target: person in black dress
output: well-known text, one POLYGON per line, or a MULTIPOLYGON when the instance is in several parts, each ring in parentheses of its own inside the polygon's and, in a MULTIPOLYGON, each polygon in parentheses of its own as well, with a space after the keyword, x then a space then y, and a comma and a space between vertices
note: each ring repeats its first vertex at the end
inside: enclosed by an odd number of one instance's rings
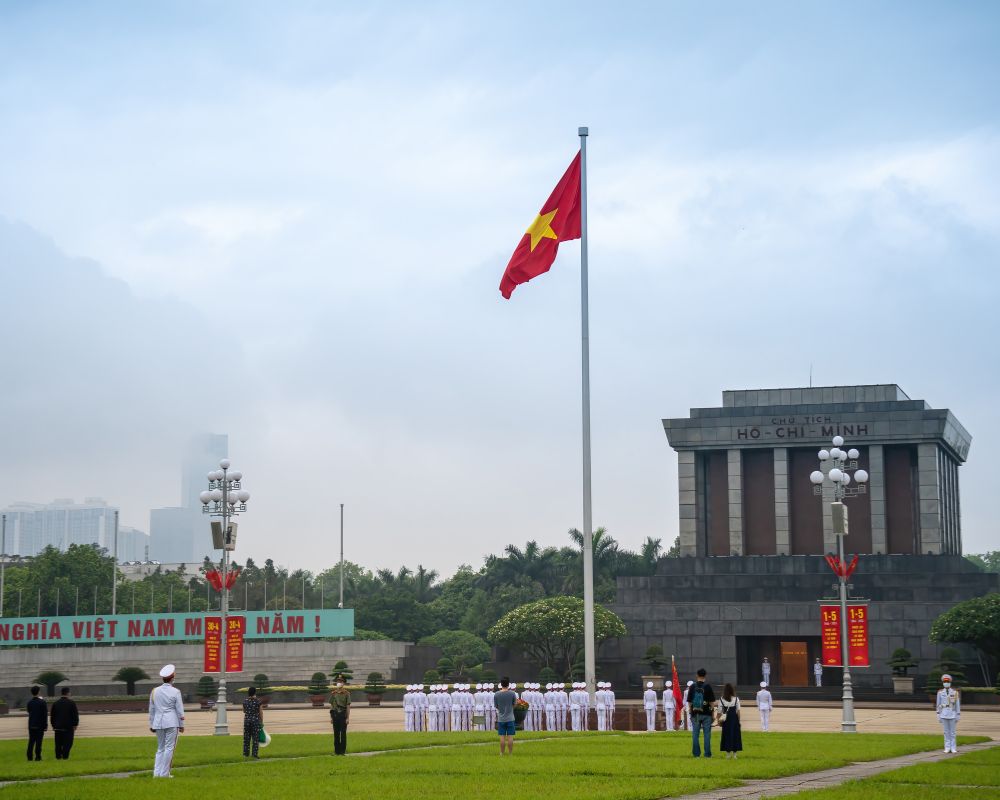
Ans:
POLYGON ((726 757, 736 758, 738 752, 742 750, 741 726, 740 715, 741 708, 739 700, 731 683, 727 683, 724 688, 721 700, 718 707, 718 718, 722 728, 721 737, 721 750, 726 753, 726 757))
POLYGON ((263 714, 260 702, 256 697, 256 687, 251 687, 247 690, 248 697, 243 703, 244 720, 243 751, 243 757, 258 758, 259 738, 263 723, 263 714))
POLYGON ((76 728, 79 724, 79 712, 76 704, 70 697, 70 687, 62 687, 61 696, 51 707, 50 718, 55 740, 55 758, 63 760, 68 759, 72 748, 76 728))
POLYGON ((44 734, 48 727, 48 708, 45 700, 39 697, 40 687, 36 685, 31 687, 32 698, 26 705, 26 710, 28 714, 28 734, 27 761, 41 761, 41 750, 44 734))

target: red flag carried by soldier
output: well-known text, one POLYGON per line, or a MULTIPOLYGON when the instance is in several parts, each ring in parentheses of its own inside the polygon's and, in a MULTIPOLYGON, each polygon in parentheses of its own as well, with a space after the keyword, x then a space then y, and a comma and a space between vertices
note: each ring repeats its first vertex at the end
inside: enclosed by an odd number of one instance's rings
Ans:
POLYGON ((516 286, 548 271, 556 256, 560 242, 581 238, 581 155, 578 153, 546 202, 519 242, 506 268, 499 288, 504 298, 509 299, 516 286))
POLYGON ((673 655, 671 658, 672 668, 672 689, 675 702, 674 718, 675 726, 679 724, 682 712, 682 702, 683 696, 679 684, 679 679, 673 655))

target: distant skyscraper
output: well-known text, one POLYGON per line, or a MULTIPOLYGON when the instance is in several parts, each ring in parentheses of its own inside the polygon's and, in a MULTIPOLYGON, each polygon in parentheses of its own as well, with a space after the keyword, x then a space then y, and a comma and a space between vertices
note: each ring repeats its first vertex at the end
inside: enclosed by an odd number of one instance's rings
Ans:
POLYGON ((151 510, 150 520, 150 558, 166 563, 200 564, 206 555, 212 555, 209 521, 202 515, 202 505, 199 498, 200 492, 207 488, 207 473, 217 468, 220 460, 228 456, 228 434, 202 434, 192 438, 182 461, 181 500, 179 506, 151 510))
POLYGON ((150 537, 142 531, 131 527, 119 525, 118 544, 118 558, 120 562, 128 561, 145 560, 150 537))
POLYGON ((70 499, 58 499, 48 504, 17 503, 1 511, 7 517, 6 530, 7 552, 27 556, 34 556, 50 545, 65 552, 71 544, 95 544, 111 552, 113 545, 115 507, 108 506, 104 500, 99 498, 87 498, 79 505, 70 499))

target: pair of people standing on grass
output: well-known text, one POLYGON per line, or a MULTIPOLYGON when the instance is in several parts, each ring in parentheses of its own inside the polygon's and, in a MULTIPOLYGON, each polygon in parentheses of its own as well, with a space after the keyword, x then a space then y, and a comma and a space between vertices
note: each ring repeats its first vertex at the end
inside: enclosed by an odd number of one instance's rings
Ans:
POLYGON ((705 757, 711 758, 711 730, 714 717, 722 727, 721 747, 728 757, 735 757, 742 748, 740 713, 740 703, 731 683, 726 683, 721 700, 717 704, 714 689, 708 682, 706 669, 702 668, 697 671, 697 681, 688 688, 687 694, 692 733, 692 756, 701 757, 703 748, 705 757))
POLYGON ((77 705, 70 697, 70 687, 61 688, 61 697, 49 709, 44 699, 39 696, 40 686, 31 687, 32 698, 25 707, 28 714, 28 737, 27 761, 40 761, 42 742, 50 721, 54 733, 55 745, 55 756, 57 760, 64 760, 69 758, 75 732, 79 724, 79 715, 77 705))

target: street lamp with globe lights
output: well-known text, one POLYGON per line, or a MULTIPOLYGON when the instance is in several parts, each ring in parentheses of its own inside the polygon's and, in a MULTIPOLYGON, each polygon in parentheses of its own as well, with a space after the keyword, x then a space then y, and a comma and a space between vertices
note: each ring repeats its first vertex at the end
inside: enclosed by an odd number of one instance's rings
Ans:
POLYGON ((843 501, 847 498, 867 493, 868 472, 858 468, 859 451, 853 448, 844 449, 844 439, 839 435, 832 438, 832 449, 821 449, 818 453, 821 468, 810 473, 810 481, 814 484, 813 493, 822 497, 826 492, 832 497, 831 508, 834 534, 837 538, 840 569, 838 573, 839 585, 842 668, 843 672, 842 704, 842 732, 857 732, 854 712, 852 683, 849 665, 847 604, 847 575, 844 569, 844 538, 848 533, 848 510, 843 501), (828 466, 825 473, 822 468, 828 466))
POLYGON ((228 735, 226 684, 226 672, 229 594, 228 576, 229 570, 229 552, 235 549, 235 524, 230 524, 230 518, 246 511, 246 504, 251 494, 242 487, 242 472, 230 470, 231 462, 227 457, 219 461, 219 468, 208 473, 208 489, 200 493, 199 498, 203 505, 203 513, 222 518, 221 534, 217 541, 222 547, 223 553, 221 614, 222 618, 219 690, 216 707, 215 735, 228 735))

